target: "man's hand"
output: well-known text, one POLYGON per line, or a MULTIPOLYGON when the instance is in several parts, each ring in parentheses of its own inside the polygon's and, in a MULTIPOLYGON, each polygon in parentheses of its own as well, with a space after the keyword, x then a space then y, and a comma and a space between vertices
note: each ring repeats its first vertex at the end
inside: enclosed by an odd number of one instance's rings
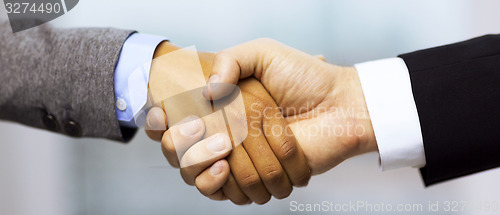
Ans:
MULTIPOLYGON (((230 138, 224 134, 217 134, 205 138, 205 123, 200 118, 192 118, 186 123, 171 128, 167 131, 163 130, 148 130, 148 128, 157 128, 159 124, 165 127, 167 119, 164 111, 160 108, 154 108, 149 112, 146 122, 146 132, 153 140, 162 141, 162 152, 172 166, 179 168, 184 160, 197 164, 181 169, 181 174, 186 183, 196 186, 203 195, 215 200, 222 200, 229 199, 237 204, 247 204, 253 202, 260 204, 266 203, 272 195, 278 198, 285 198, 292 192, 292 185, 299 186, 306 185, 310 177, 310 172, 303 153, 293 135, 281 135, 269 136, 269 130, 263 129, 272 125, 282 126, 284 130, 289 129, 286 122, 276 104, 261 84, 253 78, 239 84, 247 111, 247 120, 249 127, 253 126, 243 144, 237 146, 232 149, 230 138), (282 116, 271 120, 264 120, 265 115, 282 116), (248 112, 252 105, 259 111, 253 112, 248 112), (172 139, 176 140, 175 148, 173 143, 172 139)), ((214 55, 209 53, 198 53, 203 70, 206 77, 210 74, 214 55)), ((178 49, 169 43, 162 43, 155 54, 156 57, 178 49)))
MULTIPOLYGON (((289 47, 270 39, 259 39, 219 52, 214 60, 213 72, 208 83, 227 83, 236 84, 239 80, 252 76, 260 80, 282 110, 288 123, 304 152, 313 174, 323 173, 349 158, 361 154, 377 150, 376 142, 358 76, 356 70, 351 67, 340 67, 326 63, 319 59, 289 47)), ((204 92, 204 97, 217 99, 229 94, 228 90, 207 88, 204 92)))

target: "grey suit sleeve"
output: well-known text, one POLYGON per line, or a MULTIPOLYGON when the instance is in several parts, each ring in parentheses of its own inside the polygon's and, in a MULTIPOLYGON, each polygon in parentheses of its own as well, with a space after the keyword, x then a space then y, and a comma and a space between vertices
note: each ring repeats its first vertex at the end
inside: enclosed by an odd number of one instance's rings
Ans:
POLYGON ((136 130, 120 128, 115 111, 114 86, 114 71, 123 43, 133 31, 103 28, 57 29, 45 25, 13 34, 8 23, 3 21, 0 25, 0 119, 13 121, 30 126, 49 130, 75 137, 95 137, 123 141, 130 140, 136 130))

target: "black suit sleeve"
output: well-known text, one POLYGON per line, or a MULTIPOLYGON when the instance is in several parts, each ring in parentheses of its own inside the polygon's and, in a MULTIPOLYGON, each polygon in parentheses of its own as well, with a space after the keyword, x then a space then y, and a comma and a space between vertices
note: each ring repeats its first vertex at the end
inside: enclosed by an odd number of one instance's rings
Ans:
POLYGON ((426 166, 420 170, 426 186, 451 179, 500 166, 500 35, 488 35, 463 42, 415 52, 401 55, 409 70, 413 93, 420 121, 426 158, 426 166))

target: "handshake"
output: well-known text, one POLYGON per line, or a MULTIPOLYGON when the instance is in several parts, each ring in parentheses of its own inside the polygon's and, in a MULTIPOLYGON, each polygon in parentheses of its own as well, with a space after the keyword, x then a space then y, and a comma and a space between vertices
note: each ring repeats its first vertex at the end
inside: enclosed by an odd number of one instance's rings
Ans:
MULTIPOLYGON (((146 132, 151 139, 161 142, 162 151, 169 163, 180 170, 181 176, 187 184, 196 186, 200 193, 213 200, 229 200, 238 205, 255 203, 264 204, 273 196, 279 200, 289 196, 293 188, 307 185, 311 176, 325 172, 351 157, 377 150, 376 140, 356 69, 352 67, 342 67, 326 63, 323 58, 309 55, 270 39, 258 39, 222 51, 216 54, 198 52, 197 56, 203 72, 203 88, 196 84, 181 89, 195 89, 184 94, 175 83, 166 84, 162 81, 167 73, 176 76, 176 83, 189 84, 200 79, 193 72, 166 70, 161 61, 153 62, 150 76, 148 98, 152 105, 145 120, 146 132), (174 92, 179 92, 185 96, 178 97, 174 92)), ((154 59, 159 59, 180 49, 165 41, 156 50, 154 59)), ((186 62, 177 59, 174 64, 181 65, 186 62)))

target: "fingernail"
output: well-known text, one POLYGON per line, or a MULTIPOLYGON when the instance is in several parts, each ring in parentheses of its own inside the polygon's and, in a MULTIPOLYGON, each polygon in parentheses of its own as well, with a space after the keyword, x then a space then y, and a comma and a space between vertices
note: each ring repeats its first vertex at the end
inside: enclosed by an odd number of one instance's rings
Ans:
POLYGON ((150 130, 158 130, 165 129, 164 126, 163 126, 159 123, 158 119, 162 119, 163 117, 158 112, 154 111, 152 115, 149 115, 151 116, 147 118, 147 122, 150 130))
POLYGON ((151 116, 149 117, 148 117, 147 121, 149 129, 150 129, 154 130, 157 126, 156 120, 151 119, 154 117, 151 116))
POLYGON ((218 152, 222 151, 226 149, 226 145, 227 145, 223 136, 221 135, 216 135, 216 136, 210 139, 208 145, 207 143, 207 147, 210 151, 214 152, 218 152))
POLYGON ((209 78, 208 83, 219 83, 220 81, 220 76, 218 74, 214 74, 216 75, 213 75, 209 78))
POLYGON ((211 76, 208 81, 208 85, 210 89, 211 92, 213 93, 220 85, 220 76, 216 74, 216 75, 211 76))
POLYGON ((211 175, 215 176, 221 173, 222 171, 222 165, 221 161, 218 161, 214 164, 213 164, 209 171, 211 175))
POLYGON ((179 129, 181 135, 186 136, 191 136, 197 133, 201 128, 199 121, 194 117, 190 118, 188 118, 189 121, 185 123, 183 123, 179 129))

